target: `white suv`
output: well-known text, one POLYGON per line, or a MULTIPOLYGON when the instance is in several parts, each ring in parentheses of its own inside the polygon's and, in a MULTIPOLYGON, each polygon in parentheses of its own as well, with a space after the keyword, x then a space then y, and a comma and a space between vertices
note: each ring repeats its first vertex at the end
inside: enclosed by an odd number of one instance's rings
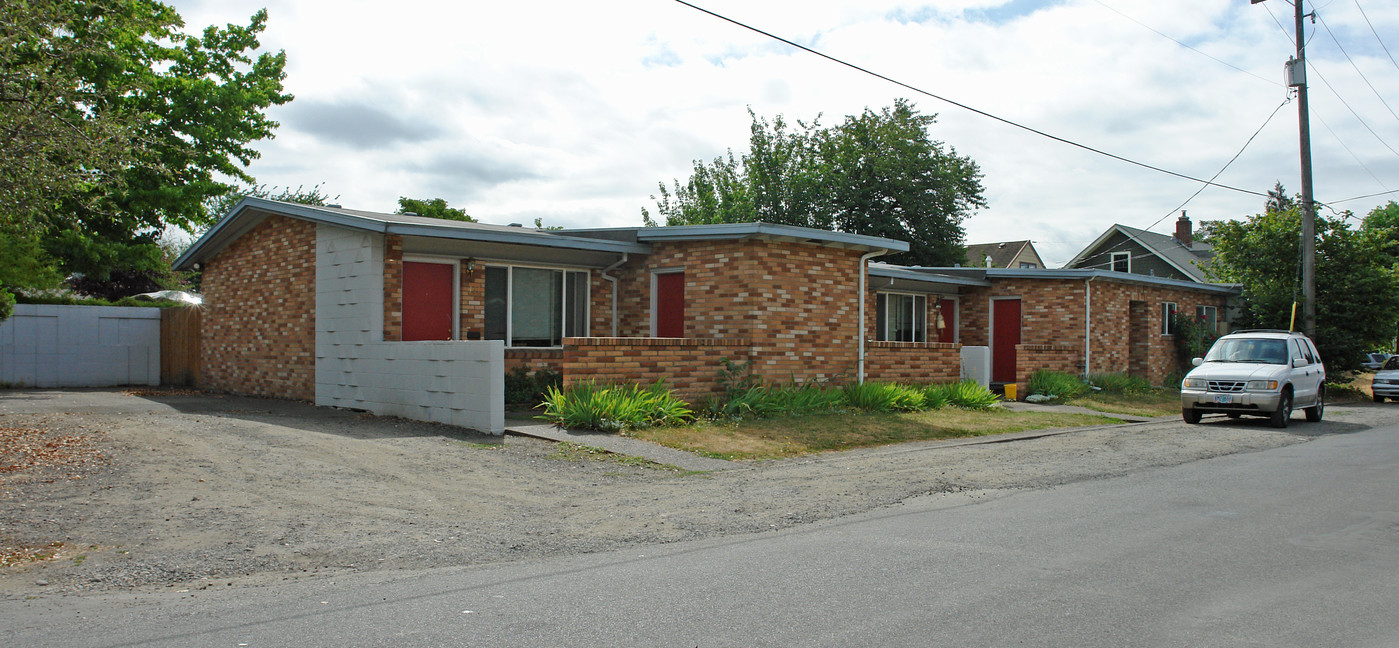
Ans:
POLYGON ((1204 413, 1223 413, 1232 418, 1248 415, 1268 417, 1273 427, 1287 427, 1294 406, 1304 409, 1308 421, 1317 422, 1323 418, 1325 392, 1325 369, 1320 356, 1311 340, 1301 333, 1276 330, 1242 330, 1220 337, 1204 358, 1193 358, 1194 369, 1187 374, 1181 386, 1182 416, 1186 423, 1197 424, 1204 413))

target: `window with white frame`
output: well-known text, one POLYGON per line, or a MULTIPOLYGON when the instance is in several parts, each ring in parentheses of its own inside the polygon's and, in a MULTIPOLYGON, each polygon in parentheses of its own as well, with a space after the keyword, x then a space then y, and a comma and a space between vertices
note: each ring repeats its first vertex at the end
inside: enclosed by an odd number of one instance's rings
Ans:
POLYGON ((1212 333, 1217 332, 1217 308, 1214 306, 1207 306, 1203 305, 1196 307, 1196 321, 1206 328, 1206 330, 1212 333))
POLYGON ((487 266, 485 270, 484 338, 490 340, 505 340, 508 347, 560 347, 564 337, 582 337, 588 335, 589 272, 520 266, 487 266))
POLYGON ((1174 302, 1163 302, 1161 310, 1162 316, 1161 335, 1174 335, 1174 320, 1178 311, 1178 305, 1174 302))
POLYGON ((927 299, 926 295, 897 293, 879 293, 877 297, 876 314, 876 341, 924 342, 927 340, 927 299))
POLYGON ((1110 270, 1118 272, 1130 272, 1131 262, 1131 252, 1112 252, 1110 258, 1110 270))

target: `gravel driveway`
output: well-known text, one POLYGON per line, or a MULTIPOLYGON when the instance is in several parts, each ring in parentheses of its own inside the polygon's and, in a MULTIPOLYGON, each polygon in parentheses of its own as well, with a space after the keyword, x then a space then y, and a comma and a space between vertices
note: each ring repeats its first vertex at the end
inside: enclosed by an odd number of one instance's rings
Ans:
POLYGON ((1261 420, 1185 426, 1178 419, 1096 428, 1023 441, 975 444, 918 443, 779 461, 734 463, 726 471, 690 473, 568 456, 550 442, 529 438, 479 436, 461 429, 272 400, 200 395, 138 395, 115 391, 9 391, 0 391, 0 428, 61 437, 85 462, 0 472, 0 545, 42 547, 61 541, 55 559, 0 568, 0 596, 9 598, 115 590, 227 588, 348 571, 415 569, 528 559, 776 529, 876 509, 919 495, 971 491, 991 495, 1009 490, 1043 488, 1234 453, 1301 443, 1317 435, 1352 432, 1384 423, 1396 409, 1373 405, 1329 406, 1325 423, 1307 424, 1298 416, 1288 430, 1274 430, 1261 420))

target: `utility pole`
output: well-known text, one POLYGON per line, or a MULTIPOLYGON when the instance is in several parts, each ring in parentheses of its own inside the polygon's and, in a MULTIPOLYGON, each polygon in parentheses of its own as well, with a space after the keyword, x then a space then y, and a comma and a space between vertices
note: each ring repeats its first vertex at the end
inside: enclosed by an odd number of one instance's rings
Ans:
MULTIPOLYGON (((1302 206, 1301 241, 1302 254, 1303 312, 1303 330, 1309 336, 1315 336, 1316 318, 1315 253, 1315 219, 1310 142, 1308 101, 1306 77, 1304 19, 1304 0, 1292 0, 1295 10, 1295 34, 1296 56, 1287 62, 1287 84, 1297 89, 1298 103, 1302 206)), ((1265 0, 1251 0, 1251 4, 1257 4, 1265 0)))

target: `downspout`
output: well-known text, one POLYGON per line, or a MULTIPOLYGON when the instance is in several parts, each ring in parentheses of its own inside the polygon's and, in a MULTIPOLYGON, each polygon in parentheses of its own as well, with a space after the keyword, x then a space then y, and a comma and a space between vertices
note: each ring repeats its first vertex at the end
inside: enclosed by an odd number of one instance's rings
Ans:
POLYGON ((867 284, 867 263, 873 258, 887 254, 888 250, 879 250, 862 255, 859 261, 859 289, 857 337, 858 351, 857 379, 859 384, 864 384, 866 347, 865 340, 865 324, 866 320, 865 311, 867 284))
POLYGON ((628 253, 623 252, 619 261, 604 268, 600 273, 601 277, 610 282, 611 286, 611 337, 617 337, 618 308, 618 293, 617 278, 608 274, 628 261, 628 253))
POLYGON ((1091 372, 1091 283, 1096 277, 1096 275, 1088 278, 1085 282, 1085 335, 1084 364, 1084 377, 1087 378, 1091 372))

